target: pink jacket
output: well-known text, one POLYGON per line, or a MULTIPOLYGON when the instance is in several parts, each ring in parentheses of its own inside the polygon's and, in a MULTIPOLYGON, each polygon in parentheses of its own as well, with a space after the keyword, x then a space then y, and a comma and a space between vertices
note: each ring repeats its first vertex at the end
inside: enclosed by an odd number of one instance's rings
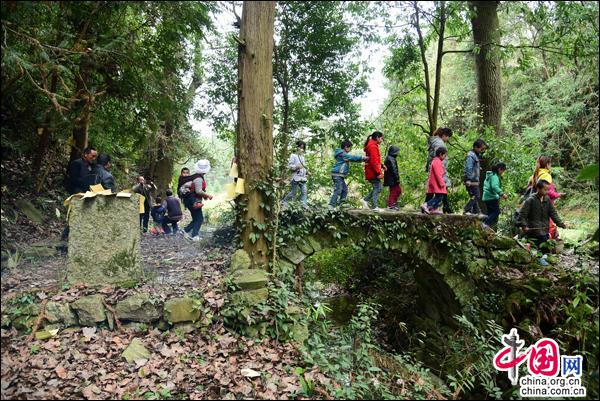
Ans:
POLYGON ((442 161, 439 157, 435 157, 432 162, 429 174, 428 183, 427 193, 440 194, 447 194, 447 189, 443 177, 444 173, 444 169, 442 161))

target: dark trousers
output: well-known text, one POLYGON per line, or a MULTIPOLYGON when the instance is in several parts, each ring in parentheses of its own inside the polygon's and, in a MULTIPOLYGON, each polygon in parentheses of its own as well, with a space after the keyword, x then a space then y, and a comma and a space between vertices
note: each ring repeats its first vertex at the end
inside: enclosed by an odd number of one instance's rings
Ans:
POLYGON ((430 209, 437 209, 443 201, 443 195, 445 194, 432 194, 432 195, 431 199, 427 201, 427 207, 430 209))
POLYGON ((176 233, 178 230, 178 220, 174 220, 167 216, 164 216, 161 224, 163 229, 166 234, 170 234, 171 232, 171 227, 169 227, 169 224, 171 224, 173 233, 176 233))
POLYGON ((395 184, 397 185, 390 186, 389 189, 390 190, 388 199, 387 204, 388 207, 396 207, 397 205, 397 201, 399 197, 401 194, 401 188, 399 184, 395 184))
POLYGON ((142 232, 147 232, 148 230, 148 226, 150 215, 150 205, 148 202, 144 201, 144 213, 140 213, 140 229, 144 231, 142 232))
MULTIPOLYGON (((449 214, 453 213, 453 212, 450 206, 447 194, 437 194, 443 196, 442 202, 443 206, 443 212, 447 214, 449 214)), ((427 202, 433 198, 435 194, 431 193, 427 193, 426 195, 425 202, 427 202)))
POLYGON ((203 222, 203 215, 202 208, 194 209, 193 206, 195 199, 194 197, 189 197, 185 199, 186 206, 190 211, 192 220, 183 230, 188 233, 191 231, 192 232, 191 236, 194 237, 198 235, 200 230, 201 225, 203 222))
POLYGON ((464 208, 464 213, 480 214, 481 210, 479 206, 480 194, 478 185, 474 185, 470 186, 466 186, 467 191, 470 197, 469 201, 464 208))
POLYGON ((499 198, 495 200, 490 200, 484 201, 486 205, 487 211, 487 217, 484 221, 484 224, 491 226, 495 224, 501 212, 500 207, 500 203, 499 198))
POLYGON ((345 177, 339 176, 332 176, 334 186, 334 190, 331 198, 329 204, 332 208, 342 204, 346 199, 348 191, 347 183, 346 185, 345 181, 345 177))

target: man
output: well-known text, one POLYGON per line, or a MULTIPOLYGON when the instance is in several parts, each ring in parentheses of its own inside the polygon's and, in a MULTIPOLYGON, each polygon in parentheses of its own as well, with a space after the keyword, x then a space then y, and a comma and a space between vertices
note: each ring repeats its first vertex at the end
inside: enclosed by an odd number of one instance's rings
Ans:
POLYGON ((157 189, 156 185, 152 181, 146 182, 144 176, 139 176, 137 180, 137 184, 133 186, 132 191, 136 193, 140 194, 144 196, 144 212, 140 214, 140 228, 144 233, 148 233, 148 225, 150 213, 150 207, 152 203, 151 198, 153 194, 157 189))
MULTIPOLYGON (((539 247, 548 240, 549 232, 549 218, 552 218, 556 225, 563 228, 567 227, 562 221, 547 194, 550 188, 550 182, 543 180, 538 180, 536 184, 536 192, 528 197, 521 208, 519 224, 525 233, 526 237, 539 247)), ((545 259, 541 258, 538 262, 545 267, 549 264, 545 259)))
POLYGON ((107 154, 100 154, 97 159, 96 174, 98 178, 104 189, 110 189, 113 193, 117 192, 115 180, 113 176, 109 170, 112 165, 110 156, 107 154))
MULTIPOLYGON (((90 186, 98 183, 97 177, 95 173, 95 168, 94 163, 97 157, 97 152, 95 148, 91 147, 84 148, 82 158, 74 160, 70 163, 67 173, 66 182, 66 188, 70 195, 71 195, 88 191, 90 186)), ((61 236, 61 240, 66 241, 69 235, 69 228, 68 223, 61 236)))
POLYGON ((162 227, 166 235, 171 233, 171 229, 168 225, 171 224, 173 229, 173 234, 177 233, 178 229, 178 225, 177 224, 183 217, 180 201, 179 199, 173 196, 173 192, 171 190, 167 190, 166 193, 167 197, 165 202, 166 204, 166 214, 162 220, 162 227))
POLYGON ((464 206, 464 214, 467 215, 473 214, 477 215, 481 215, 481 210, 479 205, 480 197, 480 184, 481 156, 488 146, 482 139, 478 139, 474 142, 472 150, 469 151, 465 159, 464 170, 464 182, 470 198, 469 202, 464 206))
POLYGON ((296 142, 297 152, 292 154, 289 159, 288 166, 292 172, 292 178, 291 183, 292 187, 290 192, 283 198, 283 204, 286 205, 292 199, 296 198, 296 194, 299 187, 301 194, 300 200, 305 206, 307 203, 307 180, 308 172, 305 166, 304 154, 306 149, 306 143, 300 140, 296 142))
POLYGON ((69 187, 67 188, 70 194, 74 194, 88 191, 90 185, 96 184, 97 182, 94 172, 94 163, 97 157, 96 149, 92 147, 87 147, 83 150, 83 154, 82 158, 72 161, 69 167, 68 174, 69 180, 68 178, 69 187))

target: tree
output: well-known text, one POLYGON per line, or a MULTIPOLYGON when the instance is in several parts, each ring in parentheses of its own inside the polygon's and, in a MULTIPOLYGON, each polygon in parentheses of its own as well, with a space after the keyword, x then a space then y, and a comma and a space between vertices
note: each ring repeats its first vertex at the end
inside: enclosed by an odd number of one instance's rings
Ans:
POLYGON ((493 128, 496 134, 501 134, 502 110, 501 73, 500 54, 499 50, 500 38, 499 21, 497 11, 499 1, 470 1, 469 6, 472 13, 471 19, 474 43, 477 49, 475 60, 479 111, 482 116, 482 124, 493 128))
POLYGON ((272 117, 273 113, 273 67, 272 62, 275 3, 266 1, 244 1, 240 32, 239 65, 238 69, 239 79, 239 113, 236 152, 238 158, 240 178, 245 179, 245 194, 240 197, 239 204, 242 208, 238 217, 238 223, 241 228, 241 238, 244 250, 250 255, 252 266, 266 268, 268 260, 268 245, 264 232, 266 225, 265 206, 269 206, 269 197, 260 186, 268 177, 273 165, 272 117))

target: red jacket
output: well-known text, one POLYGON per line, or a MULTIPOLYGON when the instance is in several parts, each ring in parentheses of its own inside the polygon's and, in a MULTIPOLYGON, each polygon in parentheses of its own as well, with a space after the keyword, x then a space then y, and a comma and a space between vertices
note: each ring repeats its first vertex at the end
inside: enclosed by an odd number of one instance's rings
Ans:
POLYGON ((444 169, 442 161, 439 157, 435 157, 432 162, 429 174, 428 182, 428 186, 427 193, 440 194, 447 194, 447 191, 444 179, 443 178, 444 173, 444 169))
POLYGON ((365 179, 370 180, 377 179, 378 176, 382 174, 381 164, 381 160, 380 156, 378 143, 373 139, 369 139, 367 144, 364 149, 365 153, 369 158, 368 162, 365 165, 365 179))

